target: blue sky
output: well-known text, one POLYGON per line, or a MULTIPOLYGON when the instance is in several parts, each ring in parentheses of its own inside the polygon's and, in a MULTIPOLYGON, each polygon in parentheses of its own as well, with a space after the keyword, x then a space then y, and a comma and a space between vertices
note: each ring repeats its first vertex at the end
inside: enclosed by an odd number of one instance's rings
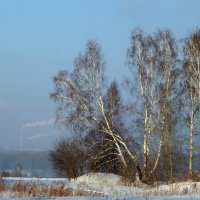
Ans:
POLYGON ((0 139, 0 149, 13 149, 20 148, 20 143, 26 143, 27 148, 35 148, 48 149, 55 140, 59 138, 59 134, 65 134, 66 131, 60 131, 50 123, 54 117, 55 107, 54 103, 49 99, 49 95, 53 90, 52 78, 60 69, 72 69, 74 60, 78 53, 83 50, 86 43, 89 39, 95 39, 102 45, 102 49, 106 59, 107 67, 106 71, 110 79, 122 80, 128 72, 125 65, 126 57, 126 51, 129 45, 131 31, 136 27, 141 26, 146 32, 152 32, 159 28, 171 28, 178 38, 184 37, 188 31, 200 25, 200 0, 0 0, 0 139))

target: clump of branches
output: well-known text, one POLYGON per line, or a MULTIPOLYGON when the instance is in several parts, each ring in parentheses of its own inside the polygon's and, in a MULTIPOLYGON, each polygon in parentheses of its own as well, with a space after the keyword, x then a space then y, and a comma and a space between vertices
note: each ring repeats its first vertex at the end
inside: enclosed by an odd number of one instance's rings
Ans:
POLYGON ((68 179, 75 178, 76 178, 84 173, 83 172, 85 161, 85 156, 84 151, 82 147, 82 145, 80 141, 76 139, 71 139, 61 138, 55 145, 53 149, 49 151, 49 156, 52 163, 53 167, 58 173, 68 177, 68 179))

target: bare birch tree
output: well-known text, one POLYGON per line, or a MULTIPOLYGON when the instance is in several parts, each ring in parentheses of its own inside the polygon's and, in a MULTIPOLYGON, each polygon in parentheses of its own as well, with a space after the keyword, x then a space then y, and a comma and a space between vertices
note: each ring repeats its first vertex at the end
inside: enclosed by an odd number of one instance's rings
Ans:
MULTIPOLYGON (((163 146, 165 133, 166 123, 166 116, 168 112, 169 104, 168 106, 170 95, 171 97, 172 86, 174 86, 175 78, 174 70, 176 66, 176 53, 175 40, 171 32, 167 30, 161 31, 156 32, 154 36, 149 35, 145 35, 142 30, 137 29, 132 33, 131 40, 131 47, 128 52, 130 71, 131 71, 133 84, 131 85, 138 83, 138 87, 134 86, 136 89, 139 88, 141 100, 141 105, 140 109, 143 109, 143 169, 142 167, 143 180, 148 180, 156 170, 161 155, 161 151, 163 146), (153 164, 149 161, 150 157, 150 151, 152 151, 152 144, 153 142, 155 147, 155 141, 159 142, 157 143, 156 156, 153 164), (135 83, 135 77, 138 80, 135 83), (158 128, 161 127, 161 130, 158 128)), ((138 93, 133 93, 133 98, 138 98, 134 95, 138 93)))
MULTIPOLYGON (((131 150, 124 139, 121 135, 117 130, 113 128, 113 103, 110 107, 109 113, 107 113, 108 109, 106 109, 104 94, 106 89, 105 85, 104 64, 104 60, 102 55, 100 46, 96 42, 90 41, 87 45, 85 54, 80 54, 75 63, 75 70, 71 73, 67 71, 61 71, 58 75, 54 77, 55 92, 51 94, 51 96, 57 104, 57 118, 58 122, 62 121, 75 129, 78 125, 79 131, 82 126, 85 133, 82 134, 88 134, 92 130, 106 135, 105 140, 114 146, 116 152, 115 154, 126 170, 127 168, 127 164, 125 154, 129 157, 136 167, 136 168, 141 178, 142 177, 140 169, 136 155, 131 152, 131 150)), ((99 144, 98 143, 102 141, 98 141, 94 146, 99 144)))
POLYGON ((176 124, 177 96, 177 79, 181 72, 181 71, 177 66, 177 50, 176 41, 173 35, 168 29, 164 31, 158 31, 156 38, 158 50, 158 54, 159 60, 158 65, 160 73, 160 77, 162 77, 161 85, 160 90, 160 100, 159 104, 162 115, 162 126, 161 131, 163 132, 165 140, 165 147, 167 147, 168 151, 169 175, 170 182, 173 178, 173 141, 175 137, 174 131, 176 124))
POLYGON ((188 124, 190 130, 189 139, 189 176, 192 177, 193 175, 193 157, 194 143, 193 139, 194 135, 195 123, 197 123, 198 119, 196 118, 195 120, 195 114, 197 110, 197 109, 200 105, 200 30, 198 29, 190 34, 185 40, 184 43, 184 69, 186 76, 186 88, 188 92, 189 100, 189 105, 185 106, 189 109, 189 113, 188 124))

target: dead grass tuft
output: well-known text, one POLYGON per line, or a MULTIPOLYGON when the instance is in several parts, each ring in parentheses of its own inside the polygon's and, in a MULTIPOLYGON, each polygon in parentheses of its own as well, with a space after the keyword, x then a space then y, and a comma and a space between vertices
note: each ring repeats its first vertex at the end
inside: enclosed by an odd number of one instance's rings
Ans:
POLYGON ((197 183, 196 182, 192 184, 192 190, 196 192, 197 192, 197 183))
POLYGON ((12 186, 12 191, 15 192, 21 193, 25 193, 27 189, 27 187, 24 183, 20 182, 16 183, 12 186))
POLYGON ((5 190, 5 184, 3 179, 1 177, 0 180, 0 192, 6 191, 5 190))
POLYGON ((187 195, 189 190, 188 191, 188 187, 184 187, 183 190, 183 194, 186 195, 187 195))
POLYGON ((51 197, 54 196, 72 196, 73 194, 73 190, 70 188, 64 188, 64 185, 58 185, 54 186, 50 186, 49 188, 46 188, 47 192, 47 196, 51 197))
POLYGON ((183 195, 194 194, 198 193, 199 189, 199 186, 197 182, 191 182, 190 184, 184 185, 183 185, 176 183, 169 185, 169 187, 167 188, 162 188, 156 187, 148 191, 147 189, 146 191, 146 195, 151 196, 168 196, 183 195))
POLYGON ((75 191, 74 195, 77 196, 101 196, 103 195, 99 192, 89 191, 81 189, 79 189, 75 191))
POLYGON ((32 183, 28 184, 28 185, 26 193, 28 194, 28 196, 32 197, 36 197, 38 193, 38 187, 35 183, 32 183))
POLYGON ((72 196, 73 194, 73 190, 70 188, 64 188, 64 185, 60 184, 61 185, 54 185, 48 186, 42 185, 38 185, 34 183, 26 183, 18 182, 13 185, 11 190, 18 193, 19 197, 37 197, 35 196, 42 197, 46 197, 63 196, 72 196))

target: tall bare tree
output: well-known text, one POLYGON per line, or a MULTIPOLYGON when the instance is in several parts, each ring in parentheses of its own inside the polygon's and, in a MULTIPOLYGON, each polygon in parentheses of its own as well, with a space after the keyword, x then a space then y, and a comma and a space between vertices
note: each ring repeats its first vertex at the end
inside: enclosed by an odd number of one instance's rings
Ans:
MULTIPOLYGON (((131 151, 129 147, 126 142, 117 129, 114 129, 113 124, 113 116, 114 112, 113 107, 117 101, 113 101, 111 97, 106 106, 106 100, 104 96, 106 88, 105 85, 104 64, 104 60, 102 55, 100 46, 94 41, 88 41, 85 54, 80 54, 75 63, 75 70, 71 73, 67 71, 61 71, 58 75, 54 77, 54 81, 55 91, 51 95, 51 96, 57 104, 57 116, 58 122, 62 121, 75 129, 78 127, 82 127, 86 135, 92 131, 101 133, 105 135, 104 139, 111 144, 115 148, 116 152, 115 154, 126 170, 127 164, 125 154, 130 157, 130 158, 135 165, 137 170, 141 177, 141 173, 137 158, 131 151)), ((98 145, 100 141, 92 145, 98 145)), ((113 88, 110 93, 114 92, 113 88)))
POLYGON ((188 92, 189 102, 189 104, 185 106, 189 109, 188 125, 190 130, 189 139, 189 176, 192 177, 193 175, 193 157, 194 143, 193 138, 194 136, 195 122, 200 121, 196 118, 195 120, 195 114, 197 110, 197 109, 200 105, 200 29, 197 29, 197 30, 193 32, 185 39, 183 48, 184 50, 184 69, 186 76, 186 88, 188 92))
POLYGON ((165 144, 164 144, 168 151, 169 174, 169 178, 172 182, 173 174, 173 140, 175 136, 174 131, 176 125, 177 95, 177 89, 178 79, 177 79, 181 72, 177 65, 177 49, 175 37, 173 35, 168 29, 163 31, 158 31, 156 38, 158 50, 158 56, 159 58, 158 65, 160 73, 160 77, 162 77, 162 80, 160 90, 160 108, 162 115, 162 131, 165 137, 165 144))
MULTIPOLYGON (((169 100, 176 78, 176 74, 174 71, 176 67, 176 46, 175 39, 171 32, 167 30, 157 31, 153 36, 149 35, 145 35, 143 31, 137 28, 131 35, 131 47, 128 52, 129 61, 129 65, 132 76, 132 85, 136 88, 131 91, 139 89, 141 100, 140 109, 142 109, 143 126, 143 168, 142 172, 143 176, 143 180, 148 180, 156 170, 160 157, 162 148, 163 146, 166 127, 167 116, 169 108, 169 100), (152 141, 154 144, 157 140, 157 146, 155 159, 153 163, 149 161, 150 155, 150 149, 152 152, 152 141), (136 83, 138 83, 137 87, 136 83)), ((137 93, 133 93, 133 98, 135 98, 137 93)))

